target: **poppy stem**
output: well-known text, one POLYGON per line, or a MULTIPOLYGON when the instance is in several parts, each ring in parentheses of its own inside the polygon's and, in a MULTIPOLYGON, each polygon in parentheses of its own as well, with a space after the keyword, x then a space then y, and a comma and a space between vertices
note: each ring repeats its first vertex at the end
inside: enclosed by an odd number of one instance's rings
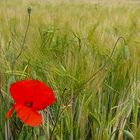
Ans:
POLYGON ((57 113, 57 117, 52 131, 51 132, 49 140, 53 140, 52 139, 53 134, 58 122, 59 118, 60 114, 59 116, 60 112, 60 108, 59 106, 57 113))
MULTIPOLYGON (((60 104, 57 112, 57 113, 56 117, 57 115, 55 123, 50 135, 49 140, 52 140, 52 137, 55 129, 59 120, 61 114, 60 109, 60 104)), ((67 89, 65 87, 62 94, 62 98, 64 94, 67 89)))
POLYGON ((106 65, 107 65, 109 61, 112 57, 114 53, 118 43, 120 40, 123 40, 125 45, 126 45, 126 41, 124 37, 120 36, 116 41, 113 47, 113 49, 110 55, 106 61, 105 61, 104 65, 103 65, 100 67, 99 68, 91 77, 84 82, 82 83, 82 87, 83 86, 89 82, 89 81, 93 80, 96 75, 101 71, 103 70, 106 65))
MULTIPOLYGON (((25 43, 28 31, 29 30, 30 22, 31 15, 31 11, 28 10, 28 21, 25 33, 22 44, 21 43, 21 48, 19 54, 16 56, 16 60, 18 60, 18 59, 21 55, 24 48, 25 43)), ((29 8, 28 7, 28 9, 29 9, 29 8)))

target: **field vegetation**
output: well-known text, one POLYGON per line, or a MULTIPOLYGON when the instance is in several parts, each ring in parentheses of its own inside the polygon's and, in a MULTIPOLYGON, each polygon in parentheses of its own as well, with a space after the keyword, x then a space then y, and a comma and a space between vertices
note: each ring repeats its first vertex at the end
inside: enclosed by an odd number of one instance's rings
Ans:
POLYGON ((140 8, 139 3, 110 3, 95 2, 53 1, 36 1, 32 0, 28 1, 8 0, 1 0, 0 3, 0 91, 0 140, 89 140, 139 140, 140 138, 140 75, 140 69, 139 65, 140 59, 140 8), (55 93, 57 100, 53 105, 41 112, 43 119, 43 124, 38 127, 33 128, 23 124, 13 113, 12 118, 5 120, 6 113, 12 105, 13 101, 9 94, 9 88, 10 84, 18 80, 31 78, 41 80, 50 86, 55 93))

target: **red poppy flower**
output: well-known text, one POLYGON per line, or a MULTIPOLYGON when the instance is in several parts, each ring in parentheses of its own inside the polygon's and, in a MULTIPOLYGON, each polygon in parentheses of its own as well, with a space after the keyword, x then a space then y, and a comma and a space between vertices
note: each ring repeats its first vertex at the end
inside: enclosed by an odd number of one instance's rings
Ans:
POLYGON ((7 112, 6 117, 7 118, 8 118, 13 114, 11 113, 15 110, 17 116, 25 123, 30 126, 37 126, 41 124, 42 122, 42 118, 40 114, 36 111, 44 110, 43 109, 52 104, 55 102, 55 96, 52 90, 46 85, 44 83, 37 80, 22 80, 14 83, 10 86, 10 93, 15 102, 15 103, 11 109, 7 112))

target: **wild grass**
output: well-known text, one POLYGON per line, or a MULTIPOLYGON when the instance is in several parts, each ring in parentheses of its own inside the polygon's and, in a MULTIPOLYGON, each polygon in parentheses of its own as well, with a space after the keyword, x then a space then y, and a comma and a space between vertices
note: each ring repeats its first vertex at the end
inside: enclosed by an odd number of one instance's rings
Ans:
POLYGON ((0 72, 0 86, 1 90, 0 99, 0 140, 28 140, 32 139, 45 140, 132 140, 140 140, 140 111, 139 107, 140 101, 140 85, 139 81, 140 77, 139 65, 140 59, 140 32, 140 21, 139 17, 140 9, 139 4, 120 4, 106 4, 98 3, 94 4, 88 3, 61 2, 25 1, 8 0, 6 1, 1 1, 0 10, 0 72), (22 123, 14 114, 10 120, 6 121, 5 116, 7 110, 11 107, 13 102, 9 94, 9 86, 13 81, 28 78, 38 79, 48 84, 55 92, 57 99, 55 104, 41 112, 44 121, 41 126, 34 128, 29 127, 22 123), (30 23, 26 38, 25 36, 29 16, 27 10, 28 6, 32 8, 30 23), (19 54, 23 44, 23 48, 21 54, 19 54))

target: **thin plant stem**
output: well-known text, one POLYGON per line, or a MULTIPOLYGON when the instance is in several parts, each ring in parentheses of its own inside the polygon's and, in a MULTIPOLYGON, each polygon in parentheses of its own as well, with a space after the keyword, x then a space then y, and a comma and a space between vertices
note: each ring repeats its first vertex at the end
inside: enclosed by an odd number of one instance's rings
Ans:
POLYGON ((31 16, 31 12, 28 12, 28 21, 25 33, 21 46, 20 52, 19 53, 16 57, 16 60, 18 60, 18 59, 21 55, 23 51, 26 40, 27 34, 29 29, 31 16))
MULTIPOLYGON (((51 140, 55 129, 59 120, 60 114, 61 113, 60 110, 60 105, 62 104, 60 104, 58 109, 57 114, 56 120, 53 128, 51 132, 49 140, 51 140)), ((67 89, 66 88, 63 90, 62 96, 62 98, 64 94, 67 89)))

